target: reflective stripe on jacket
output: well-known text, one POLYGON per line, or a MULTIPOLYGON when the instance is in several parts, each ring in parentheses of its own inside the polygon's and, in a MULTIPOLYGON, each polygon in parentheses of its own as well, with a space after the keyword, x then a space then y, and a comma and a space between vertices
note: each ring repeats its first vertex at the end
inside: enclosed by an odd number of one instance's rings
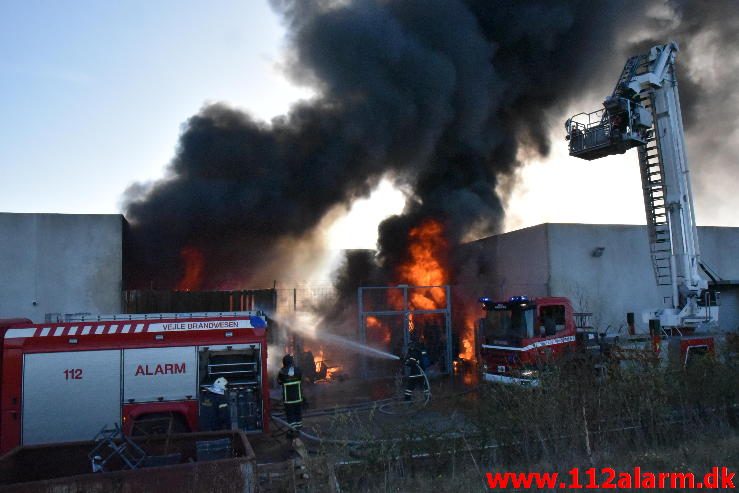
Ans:
POLYGON ((283 367, 278 374, 278 381, 283 387, 283 402, 286 404, 296 404, 302 402, 302 371, 297 367, 287 368, 283 367))
POLYGON ((293 404, 302 402, 301 381, 297 380, 283 383, 283 398, 284 404, 293 404))

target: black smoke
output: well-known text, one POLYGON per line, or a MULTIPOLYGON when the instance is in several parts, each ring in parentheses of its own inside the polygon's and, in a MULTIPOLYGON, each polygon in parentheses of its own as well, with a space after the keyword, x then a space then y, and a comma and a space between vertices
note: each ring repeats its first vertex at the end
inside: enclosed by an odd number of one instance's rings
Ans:
POLYGON ((685 128, 689 163, 692 173, 698 223, 702 225, 736 225, 736 211, 739 206, 739 196, 735 192, 739 184, 736 157, 739 153, 739 90, 739 52, 739 5, 734 0, 722 0, 708 2, 673 0, 651 9, 651 14, 630 44, 624 48, 633 53, 644 53, 652 46, 670 40, 678 41, 680 49, 677 64, 678 84, 685 128))
POLYGON ((469 238, 499 231, 504 211, 496 187, 520 165, 521 154, 548 154, 550 128, 572 102, 595 90, 605 95, 614 83, 628 51, 643 42, 657 23, 661 36, 708 31, 723 20, 709 14, 719 2, 706 4, 649 2, 564 0, 516 1, 455 0, 359 1, 284 0, 272 2, 288 29, 288 74, 295 82, 316 88, 315 99, 295 105, 286 115, 266 124, 223 104, 208 105, 187 121, 167 178, 148 186, 135 185, 126 193, 125 214, 131 224, 132 250, 128 287, 174 287, 182 274, 181 249, 196 246, 204 253, 207 277, 203 287, 264 285, 296 265, 296 255, 311 248, 312 233, 330 210, 367 195, 384 175, 410 191, 406 211, 380 225, 379 258, 387 269, 405 259, 407 231, 429 217, 444 223, 451 246, 469 238), (660 7, 674 13, 688 9, 697 18, 664 21, 660 7), (693 28, 679 29, 688 21, 693 28))

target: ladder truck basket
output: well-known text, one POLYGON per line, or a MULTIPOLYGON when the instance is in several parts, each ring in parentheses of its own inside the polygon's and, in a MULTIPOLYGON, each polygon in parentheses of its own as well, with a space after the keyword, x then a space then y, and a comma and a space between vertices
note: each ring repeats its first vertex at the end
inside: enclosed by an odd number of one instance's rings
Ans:
POLYGON ((604 101, 604 108, 588 113, 579 113, 568 119, 565 125, 567 134, 566 138, 569 142, 569 154, 574 157, 591 160, 614 154, 621 154, 633 147, 645 144, 652 121, 651 116, 641 103, 628 98, 619 96, 611 96, 604 101))

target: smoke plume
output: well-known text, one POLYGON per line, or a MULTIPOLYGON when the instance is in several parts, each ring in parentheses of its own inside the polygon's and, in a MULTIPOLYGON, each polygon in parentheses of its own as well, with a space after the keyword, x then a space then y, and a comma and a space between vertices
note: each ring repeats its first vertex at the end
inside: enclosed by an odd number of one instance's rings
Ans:
MULTIPOLYGON (((202 256, 204 278, 194 288, 261 286, 292 268, 310 261, 316 247, 316 230, 329 212, 367 195, 384 175, 410 192, 404 213, 386 220, 379 229, 379 259, 387 269, 399 264, 407 253, 407 232, 429 217, 443 223, 451 246, 469 238, 493 233, 499 230, 504 211, 495 187, 520 165, 520 156, 533 153, 546 156, 550 146, 548 128, 577 97, 612 86, 629 51, 673 39, 683 42, 688 63, 684 94, 690 129, 704 121, 698 101, 727 96, 729 87, 720 85, 707 94, 699 92, 704 74, 696 69, 703 58, 692 50, 693 45, 707 46, 723 35, 735 40, 739 28, 726 25, 738 16, 731 2, 689 3, 605 2, 550 0, 530 1, 442 0, 370 1, 274 0, 273 5, 287 26, 288 54, 287 72, 293 81, 316 89, 316 98, 295 105, 289 113, 270 122, 257 121, 249 115, 220 103, 207 106, 187 121, 166 178, 153 184, 130 186, 125 199, 125 214, 131 225, 131 258, 128 287, 175 287, 186 274, 184 257, 197 250, 202 256)), ((737 70, 716 70, 719 76, 735 83, 737 70)), ((715 60, 729 56, 713 46, 715 60)), ((721 114, 730 121, 736 114, 721 114)))
POLYGON ((695 194, 698 223, 702 225, 728 225, 737 226, 736 211, 739 206, 739 197, 735 192, 739 184, 736 157, 739 153, 739 93, 736 89, 739 85, 739 9, 736 2, 728 0, 705 2, 677 0, 651 6, 648 18, 631 43, 625 46, 626 51, 637 53, 645 52, 652 46, 670 39, 677 41, 680 46, 677 65, 678 84, 686 135, 686 144, 695 194))

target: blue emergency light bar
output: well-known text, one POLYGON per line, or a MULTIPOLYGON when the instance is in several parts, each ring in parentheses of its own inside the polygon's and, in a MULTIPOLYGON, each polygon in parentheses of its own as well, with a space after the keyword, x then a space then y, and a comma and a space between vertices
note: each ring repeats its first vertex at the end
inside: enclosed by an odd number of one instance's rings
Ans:
POLYGON ((511 304, 515 304, 524 307, 529 303, 529 298, 526 296, 519 295, 521 296, 516 296, 510 297, 508 302, 497 302, 493 301, 491 297, 483 297, 479 298, 479 302, 482 303, 484 309, 489 311, 494 310, 494 311, 509 310, 511 304))
POLYGON ((494 309, 493 306, 496 303, 489 297, 480 297, 478 301, 482 304, 482 308, 487 311, 488 310, 494 309))

